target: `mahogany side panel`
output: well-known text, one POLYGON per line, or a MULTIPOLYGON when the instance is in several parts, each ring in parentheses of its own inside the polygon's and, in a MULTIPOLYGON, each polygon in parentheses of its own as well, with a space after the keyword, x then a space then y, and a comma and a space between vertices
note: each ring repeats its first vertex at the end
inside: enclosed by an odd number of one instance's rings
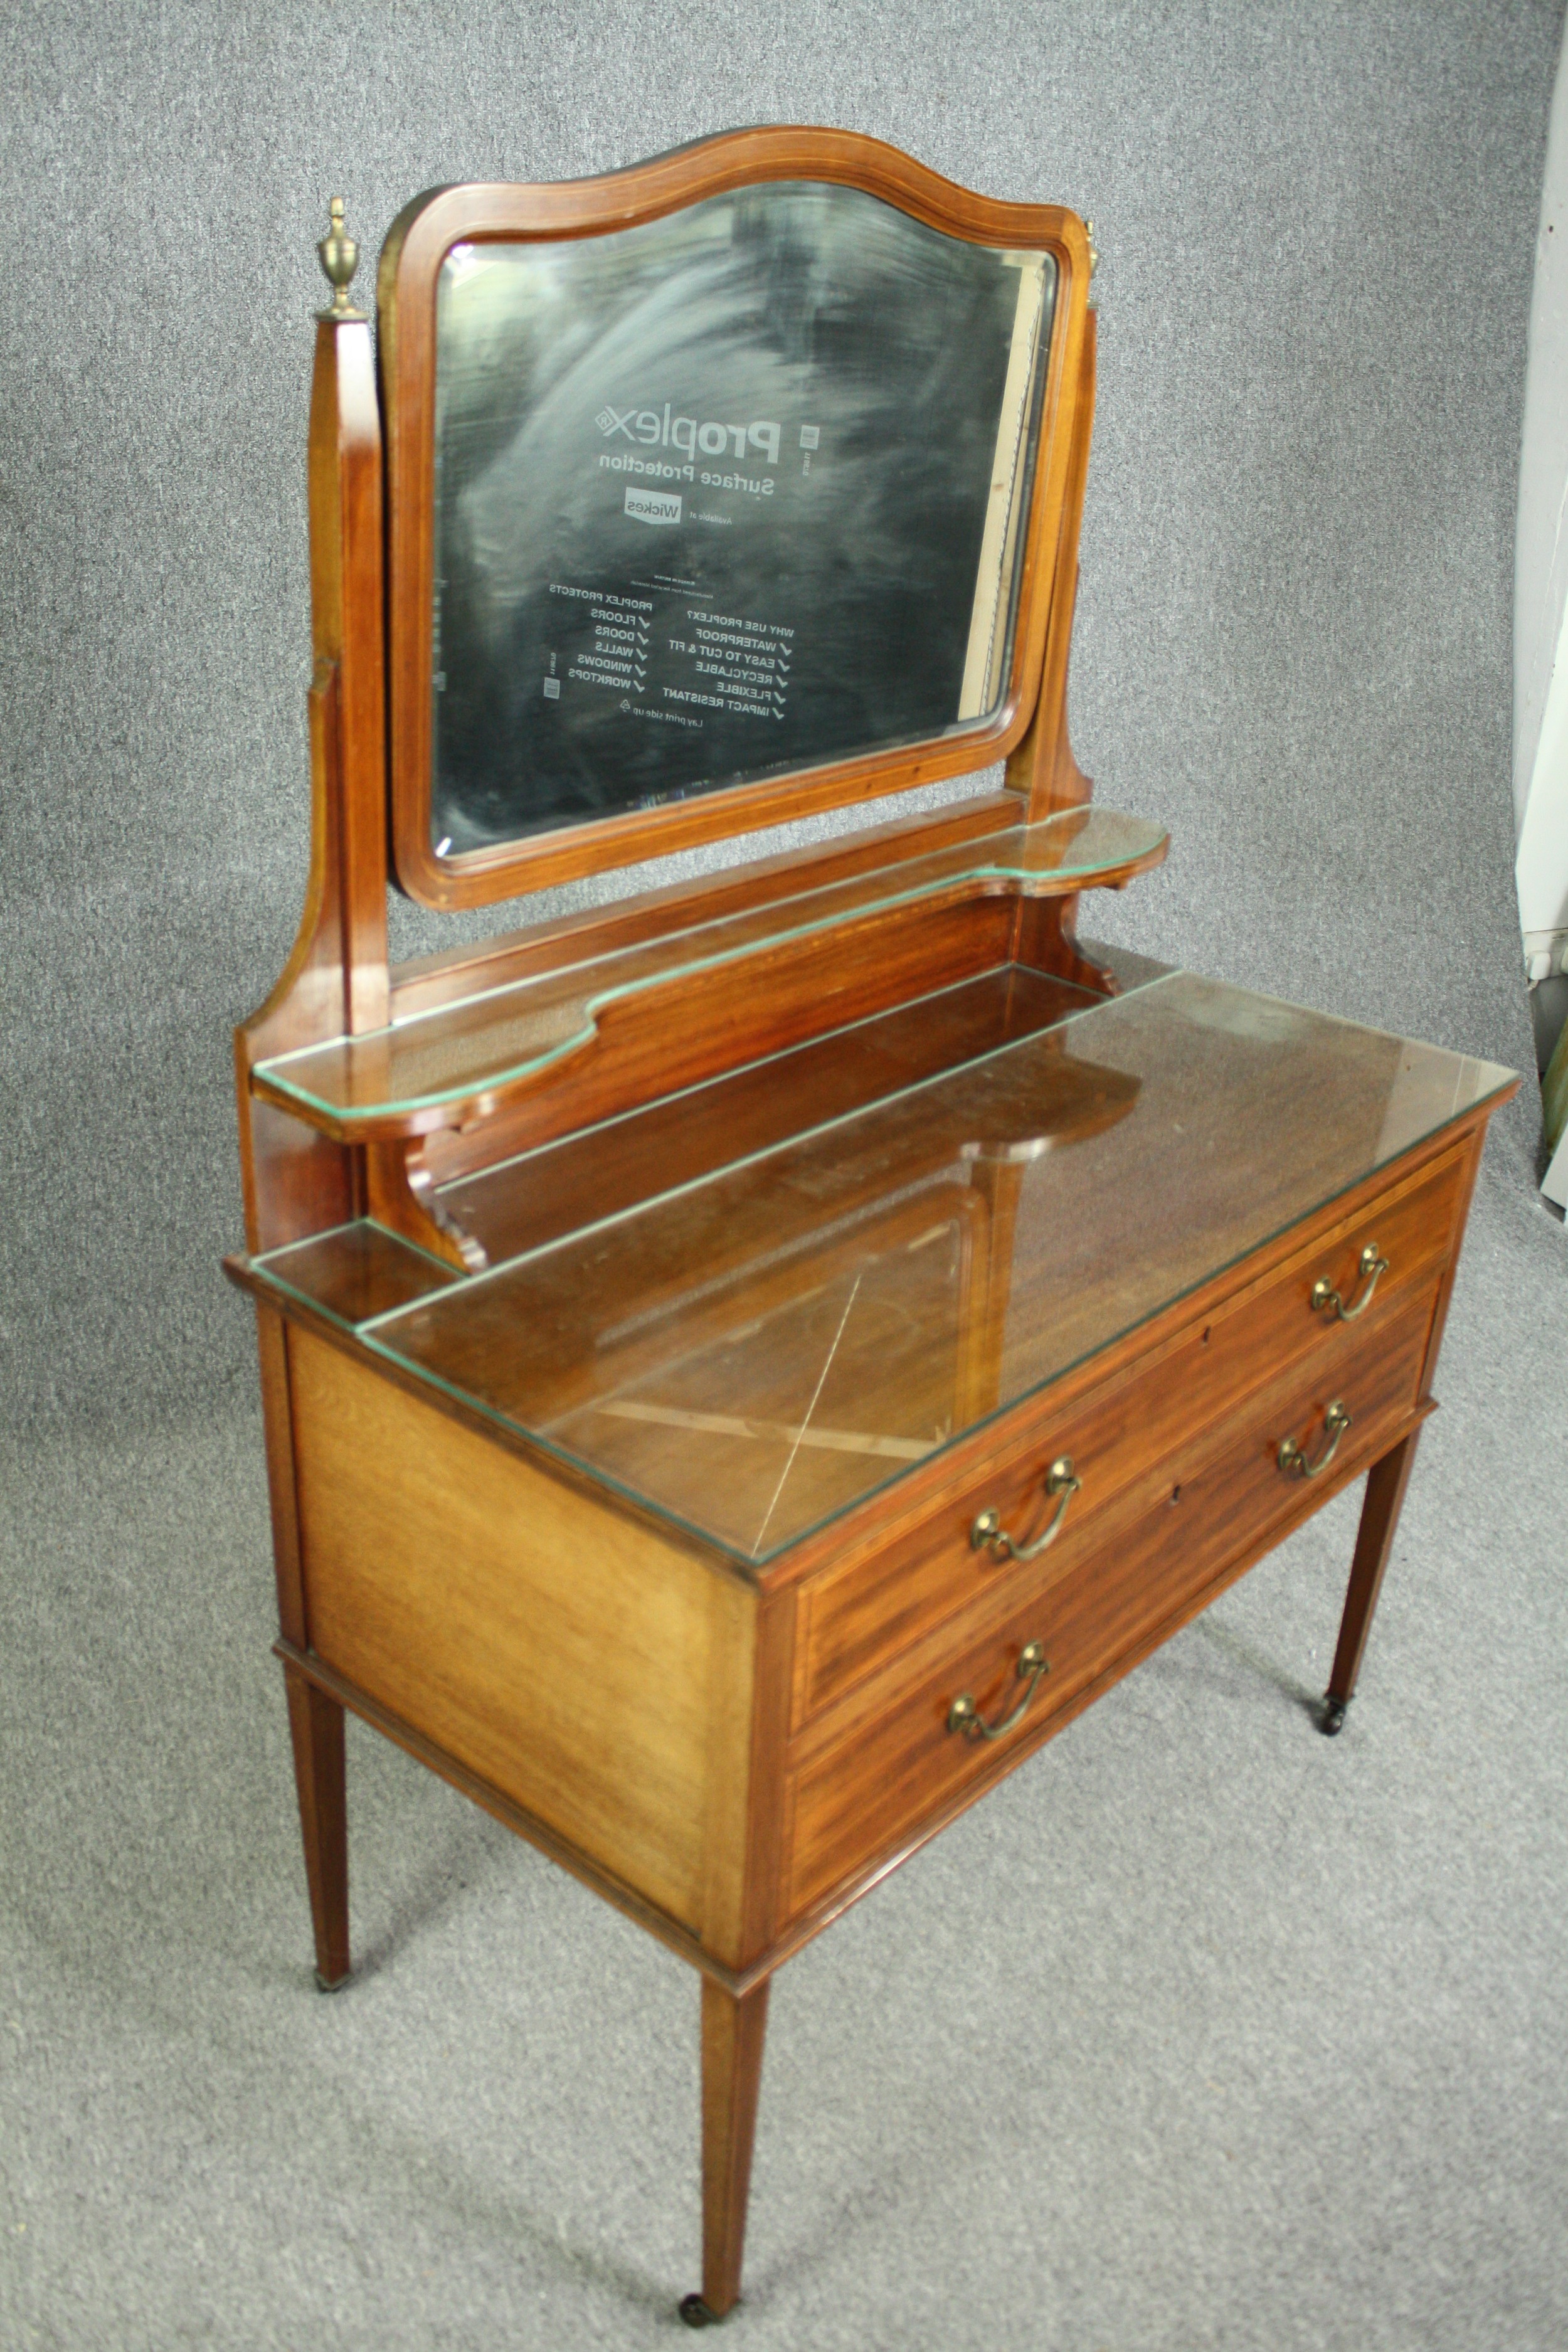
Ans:
POLYGON ((356 1183, 353 1153, 252 1094, 251 1071, 258 1059, 342 1033, 346 1018, 341 877, 341 745, 339 673, 334 661, 319 659, 308 698, 311 770, 310 855, 304 905, 296 941, 279 982, 259 1009, 234 1035, 238 1128, 247 1246, 253 1254, 281 1245, 355 1214, 356 1183))
POLYGON ((788 1614, 788 1604, 766 1613, 754 1594, 709 1571, 700 1571, 714 1589, 707 1600, 713 1624, 704 1698, 706 1710, 706 1791, 702 1826, 704 1847, 701 1934, 704 1949, 738 1969, 763 1947, 755 1929, 759 1905, 758 1876, 769 1870, 766 1827, 770 1811, 776 1811, 777 1751, 769 1729, 780 1720, 783 1685, 776 1663, 780 1614, 788 1614))
POLYGON ((473 1772, 733 1961, 741 1933, 742 1826, 748 1800, 755 1596, 740 1582, 409 1396, 375 1366, 299 1329, 291 1337, 303 1569, 312 1648, 331 1668, 473 1772))
POLYGON ((363 1203, 354 1154, 252 1100, 249 1076, 257 1061, 338 1034, 381 1026, 388 1017, 381 428, 367 324, 322 319, 318 326, 309 442, 312 631, 315 667, 310 696, 311 775, 310 862, 300 929, 279 981, 259 1010, 236 1031, 235 1047, 247 1240, 252 1252, 279 1245, 353 1215, 363 1203))
POLYGON ((794 1591, 761 1598, 758 1609, 751 1759, 750 1815, 746 1827, 746 1870, 739 1957, 742 1966, 752 1965, 765 1955, 775 1938, 779 1919, 784 1847, 784 1801, 798 1600, 794 1591))
POLYGON ((351 1034, 383 1026, 389 1017, 386 913, 387 841, 382 432, 368 323, 319 323, 310 436, 312 637, 316 658, 335 660, 339 670, 338 859, 345 986, 344 1026, 351 1034))
POLYGON ((532 1846, 670 1949, 686 1963, 739 1993, 762 1979, 774 1962, 735 1969, 706 1950, 700 1937, 544 1822, 368 1695, 312 1653, 301 1653, 281 1641, 273 1646, 279 1660, 532 1846))
POLYGON ((300 1553, 289 1360, 289 1329, 280 1314, 258 1297, 256 1301, 260 1376, 279 1629, 285 1639, 302 1648, 308 1639, 300 1553))
POLYGON ((1036 823, 1064 808, 1088 803, 1093 784, 1078 765, 1069 741, 1067 705, 1068 676, 1079 579, 1079 546, 1091 438, 1097 377, 1097 314, 1090 309, 1085 321, 1078 398, 1073 410, 1071 441, 1038 697, 1028 730, 1008 756, 1005 772, 1005 786, 1025 799, 1027 823, 1036 823))
MULTIPOLYGON (((1439 1293, 1423 1372, 1423 1393, 1429 1393, 1443 1339, 1471 1202, 1485 1146, 1489 1119, 1483 1117, 1470 1131, 1465 1165, 1456 1190, 1449 1239, 1449 1258, 1439 1293)), ((1518 1080, 1489 1108, 1489 1114, 1518 1092, 1518 1080)))

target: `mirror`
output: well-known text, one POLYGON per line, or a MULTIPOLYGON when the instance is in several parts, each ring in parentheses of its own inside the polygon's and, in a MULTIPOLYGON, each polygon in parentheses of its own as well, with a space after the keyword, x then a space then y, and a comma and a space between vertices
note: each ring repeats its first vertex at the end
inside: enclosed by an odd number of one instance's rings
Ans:
POLYGON ((569 238, 457 243, 441 264, 437 290, 430 850, 440 859, 856 756, 984 728, 1005 699, 1057 281, 1052 256, 981 245, 939 232, 862 189, 788 180, 748 186, 626 229, 569 238))

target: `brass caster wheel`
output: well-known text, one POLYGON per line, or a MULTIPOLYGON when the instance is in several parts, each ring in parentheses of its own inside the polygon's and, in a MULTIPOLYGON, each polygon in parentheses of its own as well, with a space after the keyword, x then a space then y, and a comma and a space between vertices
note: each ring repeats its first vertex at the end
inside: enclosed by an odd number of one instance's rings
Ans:
POLYGON ((1326 1696, 1318 1727, 1325 1737, 1336 1737, 1343 1727, 1350 1702, 1326 1696))
POLYGON ((720 2324, 719 2315, 714 2313, 700 2294, 693 2293, 684 2296, 679 2306, 679 2317, 690 2328, 700 2328, 720 2324))

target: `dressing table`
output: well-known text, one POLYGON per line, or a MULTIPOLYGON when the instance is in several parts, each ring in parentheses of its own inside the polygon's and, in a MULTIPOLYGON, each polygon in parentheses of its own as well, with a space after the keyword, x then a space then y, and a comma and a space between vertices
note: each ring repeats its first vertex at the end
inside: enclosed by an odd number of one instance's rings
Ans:
POLYGON ((1069 211, 977 197, 868 138, 783 127, 729 134, 591 182, 447 187, 407 206, 381 257, 377 352, 351 294, 356 257, 334 203, 310 421, 312 835, 305 918, 283 978, 236 1041, 247 1247, 227 1267, 258 1308, 280 1631, 320 1984, 350 1977, 343 1727, 351 1708, 647 1927, 701 1974, 703 2283, 681 2314, 702 2326, 736 2303, 771 1974, 1351 1481, 1368 1482, 1322 1728, 1343 1723, 1416 1450, 1487 1118, 1516 1084, 1510 1072, 1078 940, 1079 898, 1128 885, 1166 854, 1158 825, 1097 809, 1068 742, 1065 695, 1096 370, 1089 237, 1069 211), (388 964, 387 882, 437 912, 471 908, 855 804, 860 828, 402 964, 388 964), (1003 786, 876 824, 877 797, 1002 764, 1003 786))

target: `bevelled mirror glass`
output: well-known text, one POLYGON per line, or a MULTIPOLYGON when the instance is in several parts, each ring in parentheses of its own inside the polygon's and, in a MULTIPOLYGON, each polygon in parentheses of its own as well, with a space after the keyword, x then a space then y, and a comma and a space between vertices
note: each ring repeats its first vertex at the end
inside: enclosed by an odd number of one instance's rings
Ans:
POLYGON ((437 286, 430 848, 439 859, 769 777, 985 727, 1005 698, 1057 280, 1048 253, 1003 250, 944 234, 855 187, 794 180, 745 187, 626 229, 572 238, 458 243, 442 262, 437 286))

